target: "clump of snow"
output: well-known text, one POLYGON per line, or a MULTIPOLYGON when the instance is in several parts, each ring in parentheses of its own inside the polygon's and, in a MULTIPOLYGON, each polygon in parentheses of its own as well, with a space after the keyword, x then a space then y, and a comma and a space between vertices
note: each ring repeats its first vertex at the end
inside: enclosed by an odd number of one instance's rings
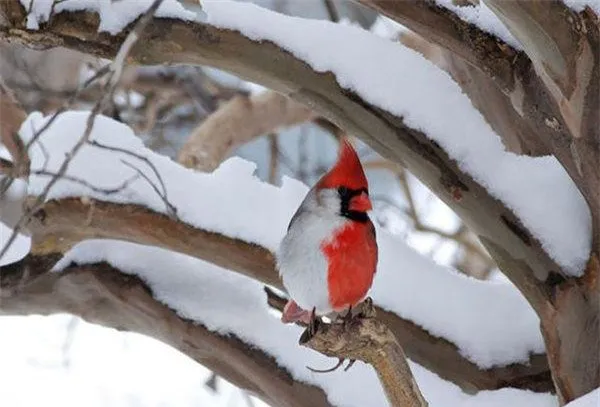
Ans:
POLYGON ((380 254, 377 276, 370 294, 378 305, 404 318, 415 322, 434 335, 448 339, 459 347, 461 354, 482 368, 505 365, 517 361, 527 361, 531 353, 544 353, 543 339, 539 330, 539 319, 521 294, 510 284, 477 280, 436 264, 430 259, 419 254, 396 237, 388 234, 383 230, 377 230, 378 244, 380 254))
POLYGON ((383 15, 379 15, 371 26, 370 31, 374 34, 386 39, 391 40, 397 40, 401 34, 407 30, 407 28, 393 20, 383 15))
POLYGON ((600 0, 563 0, 566 5, 572 9, 577 12, 581 12, 588 6, 600 17, 600 0))
MULTIPOLYGON (((456 344, 465 356, 482 367, 526 361, 530 353, 543 353, 543 342, 538 328, 539 322, 535 314, 518 292, 511 285, 486 283, 467 278, 427 260, 408 248, 405 242, 380 229, 378 237, 380 251, 379 270, 372 292, 375 302, 387 309, 415 322, 434 334, 445 338, 456 344)), ((254 243, 275 251, 286 231, 289 220, 309 189, 299 182, 285 177, 280 188, 260 181, 254 176, 255 164, 234 157, 226 161, 212 174, 199 173, 182 167, 165 157, 148 150, 126 125, 99 115, 91 134, 91 140, 134 152, 145 157, 154 164, 166 186, 168 199, 177 209, 181 220, 191 225, 254 243)), ((122 153, 85 146, 73 160, 66 174, 78 177, 97 187, 111 188, 134 175, 133 170, 122 163, 121 159, 133 163, 156 183, 157 178, 147 165, 122 153)), ((107 201, 140 204, 160 212, 166 212, 164 203, 145 180, 138 179, 122 191, 112 194, 91 191, 86 187, 62 178, 50 191, 48 199, 88 196, 107 201)), ((48 153, 47 171, 56 171, 66 154, 83 134, 89 112, 66 112, 59 117, 39 139, 48 153)), ((36 113, 31 115, 21 128, 21 135, 26 142, 47 119, 36 113)), ((39 143, 33 145, 30 152, 33 170, 45 164, 45 157, 39 143)), ((35 195, 44 190, 49 178, 32 176, 29 183, 29 194, 35 195)))
POLYGON ((521 51, 522 47, 518 40, 514 37, 502 22, 485 3, 485 1, 479 1, 478 5, 459 6, 454 4, 453 0, 434 0, 437 4, 453 12, 463 20, 476 26, 486 32, 493 34, 516 49, 521 51))
POLYGON ((459 166, 514 212, 527 229, 531 231, 551 257, 568 272, 578 276, 582 274, 591 246, 591 216, 584 199, 564 169, 554 157, 530 157, 518 156, 505 150, 501 140, 448 74, 440 70, 419 54, 395 42, 387 41, 357 27, 336 25, 329 22, 288 17, 248 4, 223 1, 204 1, 203 5, 210 23, 218 27, 236 30, 251 39, 272 41, 307 63, 317 72, 333 72, 341 87, 355 92, 367 101, 403 118, 408 126, 421 130, 444 148, 459 166))
POLYGON ((589 393, 571 402, 563 407, 596 407, 600 406, 600 388, 597 388, 589 393))
MULTIPOLYGON (((238 158, 234 158, 224 163, 211 174, 203 174, 180 166, 167 157, 156 154, 145 148, 140 140, 129 127, 104 116, 98 116, 90 136, 91 140, 137 153, 151 160, 166 186, 167 198, 177 209, 178 216, 182 221, 201 228, 262 245, 275 252, 298 202, 302 199, 308 189, 299 182, 285 177, 281 188, 259 181, 253 174, 256 165, 238 158)), ((110 189, 117 187, 137 173, 122 161, 135 165, 148 176, 160 190, 159 180, 150 167, 140 160, 125 154, 85 145, 71 162, 67 174, 90 182, 96 187, 110 189)), ((56 172, 71 149, 83 134, 89 112, 68 112, 60 115, 30 150, 32 170, 40 170, 45 162, 47 171, 56 172), (46 164, 42 144, 50 154, 46 164)), ((117 193, 108 194, 96 192, 66 179, 59 180, 51 190, 47 199, 85 196, 116 202, 140 204, 159 212, 165 212, 165 203, 146 180, 139 178, 117 193)), ((21 127, 20 135, 26 142, 51 116, 44 118, 40 113, 32 113, 21 127)), ((32 176, 29 185, 29 194, 38 196, 44 189, 51 177, 32 176)))
MULTIPOLYGON (((384 407, 389 405, 377 376, 369 366, 358 362, 349 372, 338 371, 327 374, 315 374, 305 367, 328 367, 333 361, 315 352, 299 346, 297 340, 303 329, 296 326, 282 324, 268 306, 262 285, 256 281, 194 258, 160 249, 116 241, 101 241, 93 240, 81 243, 74 247, 59 264, 60 269, 71 262, 86 263, 105 260, 125 272, 137 275, 148 284, 156 298, 170 307, 183 317, 197 321, 211 330, 223 335, 233 334, 251 346, 255 346, 270 355, 297 380, 318 386, 325 390, 331 403, 339 407, 372 406, 384 407)), ((431 407, 494 407, 501 406, 524 407, 558 407, 555 397, 549 394, 540 394, 514 389, 481 392, 473 396, 465 394, 455 385, 445 381, 418 365, 411 363, 415 378, 431 407)))
MULTIPOLYGON (((48 21, 49 16, 52 9, 52 4, 56 2, 54 9, 55 14, 65 11, 78 11, 85 10, 99 13, 100 19, 99 32, 107 32, 113 35, 117 34, 152 6, 153 0, 126 0, 122 1, 102 0, 66 0, 59 2, 55 0, 19 0, 25 9, 30 11, 27 17, 27 28, 31 30, 38 30, 40 24, 48 21)), ((165 18, 175 18, 187 21, 195 20, 195 14, 187 10, 176 0, 164 0, 156 12, 155 16, 165 18)))

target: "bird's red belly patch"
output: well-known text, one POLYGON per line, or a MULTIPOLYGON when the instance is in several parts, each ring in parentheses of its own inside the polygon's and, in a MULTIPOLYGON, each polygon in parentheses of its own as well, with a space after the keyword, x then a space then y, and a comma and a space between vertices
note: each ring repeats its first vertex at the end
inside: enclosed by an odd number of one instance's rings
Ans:
POLYGON ((376 269, 377 259, 377 248, 372 224, 370 222, 364 223, 352 223, 347 224, 336 233, 332 240, 322 245, 321 249, 328 261, 328 273, 327 277, 329 301, 333 309, 338 312, 355 305, 365 297, 372 283, 376 269))

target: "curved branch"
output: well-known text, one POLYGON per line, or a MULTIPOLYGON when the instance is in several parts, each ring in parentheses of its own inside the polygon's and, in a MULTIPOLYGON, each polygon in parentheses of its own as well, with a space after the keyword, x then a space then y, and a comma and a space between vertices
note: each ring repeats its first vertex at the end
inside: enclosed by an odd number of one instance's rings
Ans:
MULTIPOLYGON (((282 288, 271 252, 262 247, 215 233, 195 228, 139 206, 115 204, 91 200, 65 199, 58 201, 49 201, 35 216, 29 228, 32 233, 32 254, 40 256, 55 253, 63 253, 77 243, 85 239, 102 238, 122 240, 147 245, 159 247, 193 256, 248 276, 269 285, 282 288)), ((461 355, 457 347, 447 340, 433 336, 413 322, 377 307, 376 311, 379 319, 389 327, 412 360, 469 391, 485 389, 495 389, 507 386, 531 389, 538 391, 549 391, 552 386, 545 355, 533 355, 527 365, 518 364, 482 370, 461 355)))
POLYGON ((305 346, 331 357, 336 357, 340 359, 340 363, 345 359, 349 359, 352 364, 356 359, 371 364, 375 369, 384 388, 391 407, 424 407, 428 406, 413 376, 403 351, 394 335, 385 324, 374 317, 355 319, 347 324, 342 323, 320 324, 316 333, 310 338, 305 331, 299 342, 305 346))
POLYGON ((99 264, 70 267, 59 273, 46 273, 53 263, 54 257, 30 256, 24 260, 6 267, 1 275, 0 288, 3 292, 0 310, 0 315, 49 314, 63 312, 74 314, 90 322, 117 329, 141 333, 155 338, 179 350, 239 387, 254 393, 270 404, 288 407, 331 407, 326 394, 320 388, 295 381, 286 370, 281 368, 272 357, 255 348, 251 347, 234 336, 222 336, 193 321, 187 320, 177 315, 174 311, 157 301, 146 284, 137 277, 125 274, 107 264, 99 264))
POLYGON ((215 169, 226 157, 235 148, 255 138, 277 130, 281 128, 293 126, 315 118, 314 113, 304 105, 295 102, 276 92, 268 91, 257 95, 249 96, 238 95, 234 97, 205 119, 192 133, 178 154, 178 162, 187 167, 207 172, 215 169))
POLYGON ((433 1, 422 1, 356 0, 360 3, 381 13, 403 25, 430 41, 453 53, 475 67, 485 72, 489 77, 493 78, 497 85, 506 92, 512 91, 515 85, 514 74, 516 59, 527 59, 527 56, 493 35, 482 30, 476 26, 464 21, 451 11, 438 5, 433 1))
POLYGON ((554 112, 546 112, 547 126, 553 131, 543 135, 552 152, 565 168, 588 202, 593 216, 594 252, 600 255, 600 174, 598 167, 600 160, 600 79, 600 18, 589 8, 578 14, 560 1, 522 0, 516 1, 484 0, 521 42, 535 66, 535 71, 541 80, 538 87, 547 89, 546 98, 555 105, 554 112))
MULTIPOLYGON (((139 44, 131 50, 130 61, 146 64, 177 63, 209 65, 230 71, 245 79, 260 83, 308 105, 349 133, 360 137, 386 158, 402 163, 460 216, 473 231, 502 250, 495 250, 497 264, 512 263, 512 267, 503 270, 525 295, 535 309, 541 309, 551 300, 548 289, 543 282, 549 271, 560 272, 561 268, 543 249, 535 237, 521 225, 515 215, 470 176, 462 171, 441 147, 420 131, 407 127, 402 119, 371 105, 352 92, 342 89, 330 73, 317 73, 304 62, 269 41, 254 41, 236 32, 201 23, 191 23, 168 19, 155 19, 145 32, 139 44)), ((42 31, 30 32, 24 29, 22 21, 13 21, 14 28, 0 28, 0 37, 32 46, 64 46, 105 58, 114 58, 127 32, 112 36, 105 33, 97 34, 98 18, 96 14, 87 12, 71 12, 58 14, 42 31)), ((1 3, 2 7, 11 1, 1 3)))
POLYGON ((600 157, 600 117, 597 113, 600 105, 600 54, 593 52, 600 48, 600 25, 594 12, 589 9, 577 14, 559 1, 518 1, 484 0, 521 42, 525 52, 517 51, 492 35, 462 20, 452 12, 437 5, 432 1, 356 0, 382 13, 450 52, 455 65, 465 65, 464 70, 478 82, 494 82, 508 98, 514 112, 505 114, 519 115, 525 126, 523 132, 502 135, 505 140, 516 137, 528 152, 552 154, 560 161, 585 197, 593 216, 594 251, 600 254, 600 175, 597 168, 600 157))

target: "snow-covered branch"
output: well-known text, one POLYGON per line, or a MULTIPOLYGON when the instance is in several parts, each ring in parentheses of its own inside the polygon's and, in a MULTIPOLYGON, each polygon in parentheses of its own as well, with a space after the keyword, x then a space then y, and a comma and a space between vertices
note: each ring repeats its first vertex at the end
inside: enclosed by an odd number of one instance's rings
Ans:
MULTIPOLYGON (((534 305, 543 303, 545 294, 534 274, 543 280, 550 270, 564 270, 552 257, 559 253, 549 248, 556 247, 551 241, 545 250, 538 240, 542 235, 522 226, 523 219, 531 219, 519 213, 519 203, 513 202, 509 208, 498 201, 499 191, 494 194, 489 192, 489 183, 464 171, 466 164, 457 163, 439 143, 443 139, 432 140, 432 133, 427 134, 406 125, 403 120, 372 104, 377 100, 367 101, 341 87, 332 76, 315 72, 304 61, 268 42, 252 40, 238 32, 200 23, 191 24, 165 19, 156 19, 145 35, 153 39, 132 50, 131 59, 143 63, 179 62, 212 65, 227 69, 239 75, 262 83, 309 105, 350 133, 357 134, 387 158, 404 163, 463 218, 470 227, 485 238, 485 242, 497 246, 501 251, 495 250, 496 256, 506 257, 506 262, 522 258, 527 268, 504 270, 523 275, 529 284, 520 286, 534 305)), ((109 38, 96 32, 98 26, 88 23, 94 19, 79 18, 75 20, 62 18, 65 13, 56 15, 51 24, 36 33, 15 28, 1 31, 0 35, 26 43, 49 46, 66 45, 103 57, 114 57, 124 33, 109 38)), ((352 27, 332 27, 343 32, 341 37, 356 36, 348 58, 364 51, 394 55, 399 51, 398 70, 412 63, 422 64, 411 54, 407 54, 395 44, 387 44, 381 40, 367 40, 368 34, 352 27), (366 40, 363 47, 357 45, 366 40)), ((407 83, 397 80, 395 65, 389 60, 389 71, 396 78, 391 82, 381 73, 372 77, 385 81, 382 85, 393 95, 410 94, 408 85, 421 92, 423 88, 411 77, 407 83), (396 83, 398 89, 392 89, 389 83, 396 83)), ((589 237, 583 236, 576 240, 583 244, 580 249, 568 250, 574 258, 557 258, 573 272, 580 269, 585 260, 589 237)), ((544 197, 547 192, 556 197, 557 181, 545 194, 537 190, 537 196, 547 204, 554 201, 544 197)), ((575 205, 579 211, 579 200, 568 183, 564 186, 569 190, 558 194, 569 199, 575 196, 575 205)), ((431 102, 457 104, 435 96, 433 100, 424 99, 424 110, 431 102)), ((475 126, 471 129, 479 137, 490 130, 475 126)), ((579 227, 577 221, 560 226, 559 234, 564 234, 564 227, 579 227)), ((256 28, 271 26, 261 22, 261 13, 256 15, 256 28)), ((532 181, 519 177, 525 189, 533 187, 532 181)), ((491 135, 490 146, 501 151, 502 147, 496 144, 495 135, 491 135)), ((449 130, 446 124, 437 123, 437 129, 447 134, 449 130)), ((385 106, 399 116, 404 108, 385 106)), ((464 138, 465 129, 456 129, 455 137, 464 138)), ((325 58, 342 50, 334 49, 322 53, 325 58)), ((426 81, 430 82, 430 68, 423 64, 426 74, 426 81)), ((540 170, 547 176, 555 170, 548 167, 540 170)), ((457 118, 464 114, 462 110, 447 116, 457 118)), ((334 48, 339 45, 335 37, 330 37, 334 48)), ((260 35, 249 30, 249 35, 259 39, 260 35)), ((318 27, 329 31, 330 27, 319 23, 318 27)), ((422 125, 420 118, 413 124, 416 128, 422 125)), ((287 17, 279 16, 272 23, 280 24, 279 20, 287 17)), ((556 207, 562 215, 567 207, 556 207)), ((286 30, 297 31, 287 23, 286 30)), ((247 14, 249 10, 241 11, 235 15, 247 14)), ((440 86, 449 86, 448 78, 440 86)), ((298 24, 298 30, 305 32, 305 28, 298 24)), ((523 169, 520 176, 532 171, 523 169)), ((363 83, 371 89, 376 85, 363 83)), ((557 179, 564 176, 556 172, 557 179)), ((235 6, 229 3, 225 9, 235 6)), ((541 227, 551 226, 545 222, 541 227)), ((216 12, 215 16, 226 17, 216 12)), ((267 19, 276 17, 268 14, 267 19)), ((516 180, 510 179, 510 186, 516 180)))
MULTIPOLYGON (((391 254, 380 259, 381 274, 372 294, 380 306, 417 322, 434 334, 452 339, 465 356, 483 368, 523 360, 532 352, 544 348, 538 331, 529 331, 540 318, 554 380, 561 401, 568 401, 591 390, 600 376, 600 364, 580 349, 598 349, 598 300, 600 224, 598 122, 598 59, 589 56, 598 43, 598 24, 589 8, 572 18, 587 34, 576 44, 575 69, 567 68, 567 80, 575 79, 578 83, 561 87, 561 100, 551 87, 565 76, 556 76, 556 50, 540 49, 541 43, 523 44, 524 50, 552 58, 548 72, 537 72, 536 58, 518 53, 516 81, 508 91, 515 110, 524 117, 530 115, 539 142, 548 144, 554 156, 524 157, 507 152, 498 136, 449 76, 412 51, 354 27, 286 17, 250 5, 207 1, 202 3, 210 23, 191 22, 189 15, 169 14, 170 19, 154 19, 130 54, 129 61, 144 64, 178 63, 212 65, 259 83, 303 103, 350 134, 359 136, 387 159, 403 164, 456 212, 477 235, 504 273, 513 281, 537 313, 537 318, 516 294, 459 281, 403 253, 412 263, 402 268, 403 276, 389 274, 398 268, 398 259, 391 254), (483 291, 485 300, 519 309, 493 308, 497 315, 484 317, 465 311, 466 298, 479 298, 483 291), (436 300, 424 307, 412 284, 425 278, 436 300), (509 320, 518 327, 517 316, 527 333, 523 339, 507 328, 496 331, 494 321, 509 320), (439 320, 471 321, 457 330, 440 325, 439 320), (450 292, 461 297, 458 306, 446 299, 450 292), (473 322, 480 331, 470 331, 473 322), (511 356, 501 350, 511 349, 511 356)), ((253 168, 235 159, 220 167, 211 178, 197 180, 177 169, 168 191, 181 223, 274 250, 305 187, 286 181, 281 192, 250 182, 253 168), (239 202, 240 193, 244 195, 243 204, 256 215, 251 218, 235 208, 224 209, 224 203, 239 202), (220 181, 233 174, 248 186, 231 190, 220 181), (198 200, 182 199, 198 190, 198 200), (274 205, 267 211, 265 201, 274 205)), ((0 3, 7 25, 0 27, 0 38, 36 47, 64 46, 104 58, 115 58, 132 22, 137 14, 118 21, 106 14, 112 9, 66 11, 65 2, 51 17, 27 13, 16 0, 0 3)), ((77 189, 66 179, 54 186, 51 199, 74 197, 90 202, 88 197, 120 204, 137 204, 164 213, 165 201, 145 183, 132 183, 125 194, 108 197, 97 192, 77 189)), ((107 150, 72 166, 82 172, 102 163, 102 171, 94 171, 94 181, 103 184, 123 181, 122 156, 107 150)), ((538 24, 542 33, 515 23, 510 10, 506 10, 508 28, 529 31, 516 37, 525 42, 548 31, 547 24, 538 24)), ((380 253, 400 253, 403 246, 384 234, 379 234, 380 253)), ((28 192, 38 196, 47 184, 34 177, 28 192)), ((63 129, 80 124, 83 115, 66 115, 63 129)), ((99 133, 121 132, 112 122, 105 122, 99 133)), ((130 151, 140 151, 140 145, 123 136, 130 151)), ((73 141, 63 135, 55 153, 73 141)), ((44 253, 44 244, 37 242, 34 251, 44 253)), ((43 225, 45 214, 41 211, 36 221, 43 225)), ((169 167, 156 158, 157 169, 169 167)), ((156 176, 140 169, 151 181, 156 176)), ((93 204, 86 214, 93 219, 93 204)), ((26 126, 21 136, 28 139, 26 126)))
POLYGON ((121 330, 126 330, 151 336, 177 349, 238 386, 249 391, 274 405, 297 407, 331 407, 326 394, 322 389, 313 385, 295 381, 287 370, 270 355, 232 335, 224 335, 180 315, 157 300, 151 288, 138 277, 127 274, 105 263, 69 267, 60 273, 46 273, 54 263, 56 256, 30 256, 22 261, 3 268, 0 281, 1 299, 0 315, 21 315, 40 314, 45 315, 62 312, 78 315, 90 322, 121 330))

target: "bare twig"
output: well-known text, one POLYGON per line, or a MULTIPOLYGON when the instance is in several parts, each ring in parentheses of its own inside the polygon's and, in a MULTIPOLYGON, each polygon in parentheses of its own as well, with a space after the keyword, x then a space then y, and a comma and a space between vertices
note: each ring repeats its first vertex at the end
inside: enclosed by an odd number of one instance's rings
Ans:
POLYGON ((268 179, 269 183, 273 184, 275 183, 279 165, 279 149, 278 136, 275 132, 268 135, 270 150, 269 170, 269 174, 268 179))
MULTIPOLYGON (((95 140, 89 140, 88 144, 95 147, 106 150, 115 152, 119 152, 134 158, 143 162, 150 168, 156 177, 161 187, 162 191, 159 191, 158 188, 154 187, 155 191, 162 197, 164 197, 164 200, 167 204, 167 208, 171 210, 173 217, 176 213, 176 209, 168 202, 167 189, 163 179, 160 173, 154 164, 146 157, 142 155, 126 149, 119 147, 106 145, 95 140)), ((150 179, 145 176, 144 177, 153 185, 150 179)))
POLYGON ((177 214, 177 208, 170 203, 167 198, 165 193, 161 192, 147 175, 133 164, 128 162, 124 160, 120 160, 123 164, 132 169, 140 176, 148 182, 148 183, 153 189, 156 193, 161 199, 165 205, 167 209, 167 213, 168 213, 170 217, 175 218, 177 214))
MULTIPOLYGON (((43 191, 37 196, 35 201, 22 216, 13 228, 12 233, 0 251, 0 259, 5 255, 16 239, 16 238, 32 217, 41 207, 45 201, 51 189, 65 174, 72 160, 83 146, 87 143, 91 134, 97 116, 101 111, 106 103, 112 99, 117 85, 118 85, 123 69, 122 65, 125 63, 126 56, 139 37, 141 33, 151 20, 154 13, 163 0, 155 0, 151 6, 138 21, 133 30, 131 30, 116 56, 115 59, 109 66, 108 80, 105 86, 105 91, 100 99, 95 105, 89 115, 86 123, 86 127, 83 134, 78 141, 66 155, 65 159, 54 175, 46 185, 43 191)), ((37 133, 34 137, 27 145, 27 149, 51 124, 47 123, 37 133)), ((86 82, 87 85, 96 77, 100 75, 98 72, 95 76, 86 82)), ((54 121, 60 112, 57 112, 49 121, 54 121)))
MULTIPOLYGON (((131 177, 115 187, 109 188, 98 187, 83 179, 65 174, 60 177, 64 180, 70 181, 78 184, 90 189, 95 192, 104 194, 108 195, 115 194, 124 190, 134 181, 140 177, 137 175, 131 177)), ((44 170, 34 170, 30 172, 32 175, 41 176, 46 176, 55 178, 58 177, 57 171, 55 172, 44 170)))
POLYGON ((336 7, 333 1, 334 0, 323 0, 326 9, 328 14, 329 20, 333 22, 338 22, 340 21, 340 17, 336 7))

